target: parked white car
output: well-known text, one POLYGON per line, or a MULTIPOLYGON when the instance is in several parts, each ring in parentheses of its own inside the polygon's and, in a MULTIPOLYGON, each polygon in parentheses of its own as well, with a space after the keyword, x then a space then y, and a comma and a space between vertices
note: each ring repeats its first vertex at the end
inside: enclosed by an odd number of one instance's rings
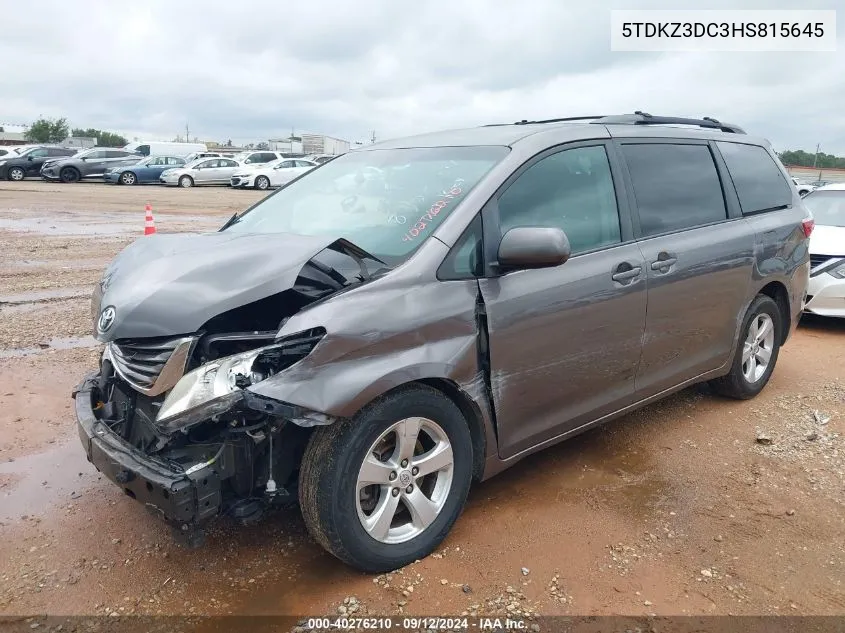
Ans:
POLYGON ((814 216, 815 226, 810 241, 811 270, 805 307, 806 312, 824 316, 845 317, 845 184, 831 184, 816 189, 804 197, 804 203, 814 216))
POLYGON ((793 184, 798 191, 799 195, 805 196, 812 191, 816 189, 813 185, 801 182, 793 176, 791 179, 793 184))
POLYGON ((262 190, 279 187, 291 181, 306 172, 318 166, 316 162, 304 159, 291 159, 287 158, 276 161, 262 167, 240 170, 232 176, 230 183, 233 188, 254 188, 262 190))
POLYGON ((159 179, 163 184, 185 188, 197 185, 223 185, 228 184, 233 174, 241 168, 241 163, 229 158, 205 158, 196 160, 182 167, 164 170, 159 179))
POLYGON ((251 167, 260 167, 280 160, 286 157, 281 152, 266 150, 256 150, 238 153, 232 157, 243 165, 251 167))

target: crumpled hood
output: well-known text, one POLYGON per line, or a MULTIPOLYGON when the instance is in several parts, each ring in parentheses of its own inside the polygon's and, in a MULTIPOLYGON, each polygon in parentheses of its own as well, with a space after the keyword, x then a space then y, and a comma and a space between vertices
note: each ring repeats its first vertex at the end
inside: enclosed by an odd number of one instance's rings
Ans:
POLYGON ((92 313, 95 336, 102 342, 123 338, 166 336, 195 332, 211 318, 229 310, 265 298, 293 287, 300 270, 310 259, 335 241, 338 237, 283 234, 249 234, 223 231, 199 234, 159 234, 140 238, 123 250, 108 267, 92 298, 92 313), (114 307, 113 323, 103 332, 98 329, 97 323, 102 312, 107 307, 114 307))

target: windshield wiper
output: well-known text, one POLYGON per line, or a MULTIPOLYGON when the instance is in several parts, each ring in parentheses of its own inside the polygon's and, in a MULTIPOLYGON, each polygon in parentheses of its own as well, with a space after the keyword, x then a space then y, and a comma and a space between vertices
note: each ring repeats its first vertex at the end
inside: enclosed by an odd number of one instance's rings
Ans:
POLYGON ((222 231, 228 228, 239 221, 240 221, 240 217, 236 211, 218 231, 222 231))

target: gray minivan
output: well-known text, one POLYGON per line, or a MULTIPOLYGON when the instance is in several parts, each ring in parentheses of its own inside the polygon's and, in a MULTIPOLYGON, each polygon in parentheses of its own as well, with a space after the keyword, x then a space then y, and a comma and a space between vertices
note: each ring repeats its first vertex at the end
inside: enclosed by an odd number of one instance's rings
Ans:
POLYGON ((196 544, 208 519, 220 515, 253 522, 269 507, 299 504, 310 534, 335 556, 365 571, 393 570, 430 553, 443 539, 461 512, 471 482, 486 479, 533 453, 690 385, 709 380, 719 394, 750 399, 766 386, 782 346, 797 324, 808 283, 811 218, 768 142, 712 119, 680 119, 640 114, 493 125, 388 141, 342 155, 294 180, 211 233, 144 237, 131 244, 111 263, 93 294, 92 313, 95 336, 105 345, 99 370, 86 377, 74 392, 79 433, 89 460, 131 497, 153 509, 196 544))

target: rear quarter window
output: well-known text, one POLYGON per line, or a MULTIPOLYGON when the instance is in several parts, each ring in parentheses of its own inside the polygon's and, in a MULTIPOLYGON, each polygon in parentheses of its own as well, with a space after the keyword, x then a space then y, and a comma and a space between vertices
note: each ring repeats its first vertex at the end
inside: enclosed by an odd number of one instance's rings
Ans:
POLYGON ((729 171, 744 215, 773 210, 791 205, 793 196, 790 186, 772 157, 766 149, 760 146, 723 141, 719 141, 717 146, 724 159, 729 171))

